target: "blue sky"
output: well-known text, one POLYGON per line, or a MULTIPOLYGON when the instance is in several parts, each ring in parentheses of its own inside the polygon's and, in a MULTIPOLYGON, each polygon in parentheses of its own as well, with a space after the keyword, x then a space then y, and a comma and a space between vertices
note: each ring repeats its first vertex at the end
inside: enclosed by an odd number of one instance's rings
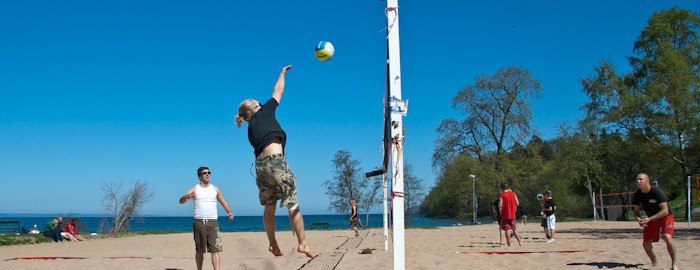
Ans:
MULTIPOLYGON (((287 87, 277 115, 288 136, 287 159, 296 175, 302 211, 307 214, 329 213, 323 182, 332 177, 331 161, 336 150, 349 150, 367 172, 380 164, 385 75, 386 31, 385 2, 377 0, 345 1, 0 1, 0 180, 4 187, 0 202, 0 213, 100 213, 103 183, 146 181, 156 196, 142 210, 143 215, 192 215, 192 205, 178 205, 179 196, 198 182, 195 169, 202 164, 211 167, 213 183, 221 188, 236 215, 261 215, 251 167, 254 158, 245 127, 237 128, 232 121, 239 103, 248 97, 267 101, 280 68, 290 63, 295 67, 287 75, 287 87), (331 41, 337 50, 333 59, 323 62, 316 60, 312 48, 321 40, 331 41)), ((581 118, 580 106, 587 100, 581 90, 580 79, 589 75, 602 58, 613 61, 622 71, 629 70, 626 57, 632 55, 632 45, 653 12, 676 5, 698 11, 699 1, 430 1, 404 0, 399 2, 403 99, 410 99, 406 128, 405 159, 429 188, 434 185, 435 175, 430 165, 436 126, 444 118, 457 116, 450 106, 453 95, 478 75, 494 73, 499 68, 516 65, 529 69, 545 88, 542 100, 533 100, 534 126, 545 140, 557 136, 556 125, 581 118)))

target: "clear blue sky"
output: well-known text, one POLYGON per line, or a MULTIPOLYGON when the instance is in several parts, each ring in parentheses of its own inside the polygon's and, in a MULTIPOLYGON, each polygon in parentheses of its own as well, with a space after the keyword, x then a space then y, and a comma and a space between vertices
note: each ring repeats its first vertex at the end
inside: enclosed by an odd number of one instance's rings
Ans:
MULTIPOLYGON (((237 215, 262 215, 251 170, 253 156, 245 127, 238 129, 232 121, 238 105, 245 98, 268 99, 281 66, 294 65, 287 77, 287 86, 277 117, 288 134, 287 159, 297 178, 301 208, 305 214, 327 214, 328 200, 321 183, 332 177, 331 159, 337 150, 348 149, 367 172, 381 163, 382 107, 385 79, 386 27, 385 2, 377 0, 347 1, 0 1, 0 180, 3 187, 0 199, 0 213, 101 213, 102 184, 141 180, 149 183, 156 196, 142 210, 147 215, 192 215, 192 205, 179 205, 176 200, 197 181, 195 169, 202 164, 212 168, 212 183, 220 187, 237 215), (314 59, 313 48, 319 40, 330 40, 336 47, 336 56, 326 63, 314 59)), ((452 97, 479 74, 492 74, 499 68, 514 65, 529 69, 545 88, 543 99, 533 101, 534 125, 545 140, 557 136, 556 125, 581 118, 580 107, 587 99, 581 92, 580 78, 588 76, 601 59, 611 60, 621 69, 628 70, 626 57, 632 55, 632 45, 653 12, 676 5, 700 11, 699 1, 626 0, 622 1, 399 1, 403 97, 410 100, 406 126, 405 159, 429 188, 433 186, 436 177, 430 165, 436 126, 443 118, 457 116, 450 106, 452 97)))

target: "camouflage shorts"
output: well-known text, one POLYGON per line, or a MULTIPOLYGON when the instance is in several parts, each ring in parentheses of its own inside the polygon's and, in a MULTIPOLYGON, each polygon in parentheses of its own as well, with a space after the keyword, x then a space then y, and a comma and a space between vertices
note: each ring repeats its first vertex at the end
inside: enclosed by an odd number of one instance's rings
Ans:
POLYGON ((259 198, 261 205, 274 205, 280 199, 280 207, 287 206, 292 207, 298 204, 297 193, 295 183, 295 177, 285 160, 283 154, 278 154, 256 159, 255 165, 256 169, 256 183, 259 189, 259 198))

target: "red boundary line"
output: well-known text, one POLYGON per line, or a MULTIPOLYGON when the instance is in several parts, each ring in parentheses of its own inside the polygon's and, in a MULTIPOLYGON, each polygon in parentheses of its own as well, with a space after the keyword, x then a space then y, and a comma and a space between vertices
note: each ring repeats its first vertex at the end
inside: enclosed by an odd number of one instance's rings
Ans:
POLYGON ((87 257, 63 257, 57 256, 59 257, 53 256, 49 256, 47 257, 21 257, 8 259, 5 261, 12 260, 47 260, 66 259, 87 259, 87 257))

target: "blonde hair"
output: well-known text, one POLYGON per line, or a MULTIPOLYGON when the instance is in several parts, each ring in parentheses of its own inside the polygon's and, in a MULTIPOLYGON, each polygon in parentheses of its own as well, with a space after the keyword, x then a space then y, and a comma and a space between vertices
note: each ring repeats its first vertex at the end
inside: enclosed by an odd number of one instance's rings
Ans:
POLYGON ((249 121, 252 116, 254 113, 254 109, 257 105, 254 99, 247 99, 240 103, 240 104, 238 108, 238 113, 234 118, 235 123, 239 129, 244 121, 249 121))
POLYGON ((356 204, 355 200, 350 200, 350 204, 354 206, 356 205, 356 204))

